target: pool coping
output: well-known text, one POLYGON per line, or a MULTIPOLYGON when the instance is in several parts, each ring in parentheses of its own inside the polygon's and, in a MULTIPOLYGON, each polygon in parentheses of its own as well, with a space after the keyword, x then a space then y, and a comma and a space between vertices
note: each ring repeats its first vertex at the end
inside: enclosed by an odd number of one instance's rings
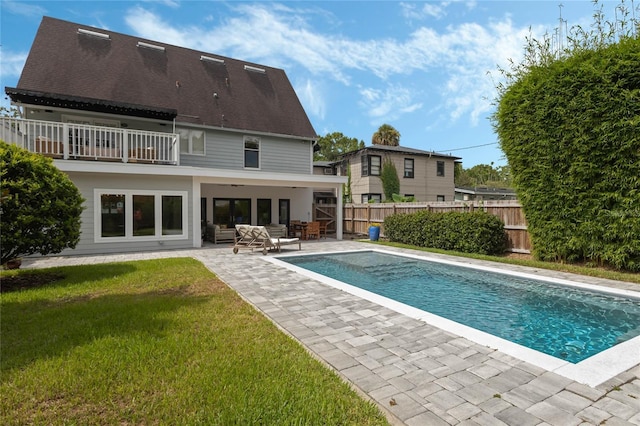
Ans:
MULTIPOLYGON (((409 317, 426 323, 474 342, 485 346, 580 383, 595 387, 638 365, 638 353, 640 353, 640 336, 614 346, 575 364, 473 328, 388 298, 285 262, 279 259, 294 256, 312 256, 318 253, 290 253, 261 259, 271 263, 382 306, 409 317)), ((532 279, 640 300, 640 291, 635 291, 579 282, 568 279, 539 275, 533 271, 527 272, 508 269, 508 265, 492 266, 474 263, 466 263, 437 256, 433 256, 427 252, 418 254, 386 250, 373 247, 365 249, 336 251, 331 254, 375 251, 381 253, 423 260, 532 279)))

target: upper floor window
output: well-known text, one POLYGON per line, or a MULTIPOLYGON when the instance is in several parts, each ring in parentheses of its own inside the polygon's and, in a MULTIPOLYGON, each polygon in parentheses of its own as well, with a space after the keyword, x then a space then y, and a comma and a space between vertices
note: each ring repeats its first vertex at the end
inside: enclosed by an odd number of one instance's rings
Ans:
POLYGON ((379 176, 381 168, 381 157, 374 155, 366 155, 366 154, 361 157, 362 172, 362 176, 379 176))
POLYGON ((260 138, 248 136, 245 136, 244 141, 244 168, 251 168, 260 169, 260 138))
POLYGON ((445 162, 443 161, 437 161, 437 176, 445 176, 445 162))
POLYGON ((414 178, 414 159, 409 159, 405 158, 404 161, 404 178, 414 178))
POLYGON ((350 163, 348 161, 344 161, 340 163, 340 167, 339 172, 341 176, 347 176, 348 174, 348 168, 350 167, 350 163))
POLYGON ((195 130, 180 128, 176 129, 176 130, 180 137, 180 151, 185 154, 204 155, 205 153, 205 132, 202 130, 195 130))

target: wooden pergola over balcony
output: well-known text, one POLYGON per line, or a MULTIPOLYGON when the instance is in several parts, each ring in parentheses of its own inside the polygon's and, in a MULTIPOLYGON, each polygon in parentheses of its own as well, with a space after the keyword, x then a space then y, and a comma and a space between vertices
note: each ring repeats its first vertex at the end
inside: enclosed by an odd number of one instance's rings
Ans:
POLYGON ((151 163, 156 164, 179 165, 180 142, 178 134, 157 132, 78 124, 3 117, 0 120, 0 140, 18 145, 32 152, 55 158, 69 160, 115 161, 127 163, 151 163))

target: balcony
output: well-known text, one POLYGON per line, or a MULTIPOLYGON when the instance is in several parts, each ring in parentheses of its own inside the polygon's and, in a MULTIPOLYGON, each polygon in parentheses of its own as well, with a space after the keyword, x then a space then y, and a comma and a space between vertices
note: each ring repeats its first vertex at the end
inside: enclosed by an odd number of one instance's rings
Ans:
POLYGON ((4 117, 0 117, 0 140, 18 145, 32 152, 59 159, 72 160, 111 161, 129 163, 142 163, 172 165, 179 165, 180 142, 178 134, 146 131, 79 124, 32 120, 4 117))

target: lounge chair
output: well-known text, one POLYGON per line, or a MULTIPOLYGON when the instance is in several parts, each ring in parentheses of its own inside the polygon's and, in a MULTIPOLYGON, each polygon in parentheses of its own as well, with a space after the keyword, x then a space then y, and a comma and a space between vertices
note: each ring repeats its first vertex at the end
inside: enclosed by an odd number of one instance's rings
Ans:
POLYGON ((271 237, 267 229, 263 226, 236 225, 238 236, 233 248, 233 253, 237 254, 239 249, 243 248, 252 250, 260 248, 265 256, 270 249, 276 249, 280 252, 283 245, 298 244, 300 251, 301 247, 300 238, 293 238, 271 237))

